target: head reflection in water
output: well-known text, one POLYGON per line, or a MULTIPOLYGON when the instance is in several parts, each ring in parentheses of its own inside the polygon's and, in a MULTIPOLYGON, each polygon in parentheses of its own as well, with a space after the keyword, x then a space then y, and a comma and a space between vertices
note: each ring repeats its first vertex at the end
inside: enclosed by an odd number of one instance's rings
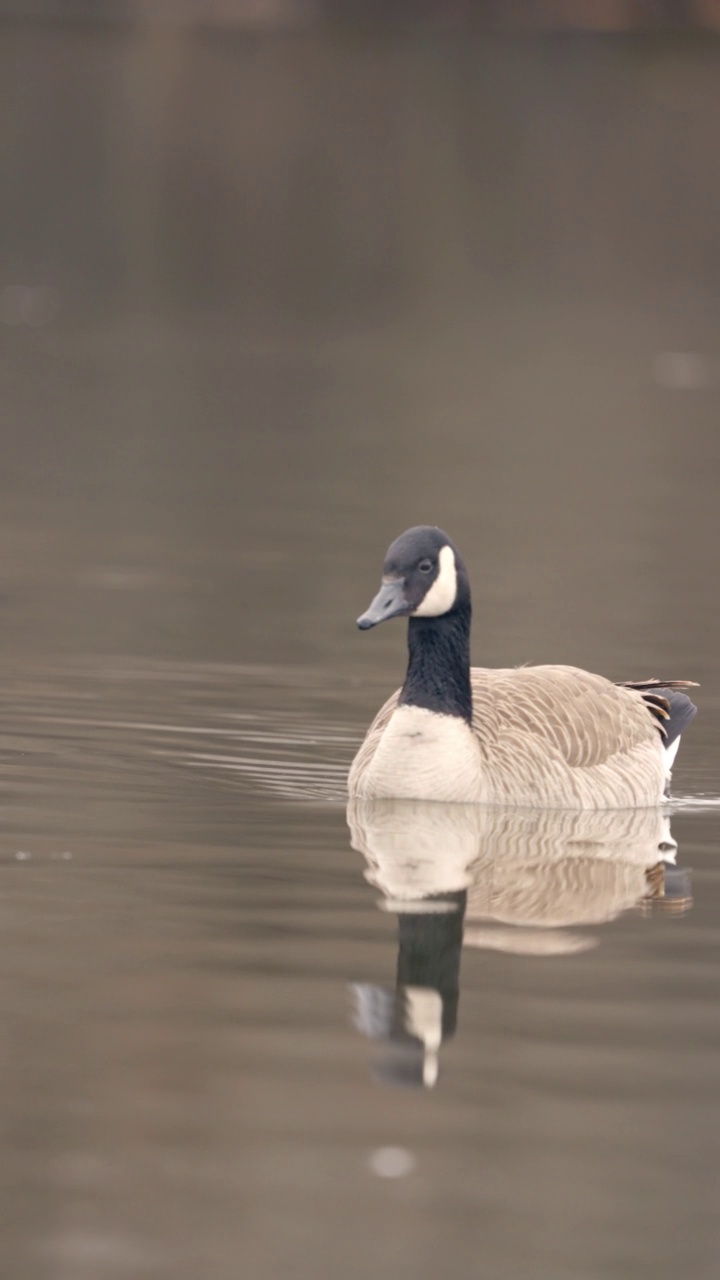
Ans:
POLYGON ((416 801, 352 799, 347 814, 352 846, 366 857, 366 879, 381 892, 380 908, 398 914, 398 957, 395 990, 364 983, 353 984, 354 1020, 359 1031, 382 1045, 373 1074, 387 1084, 432 1088, 438 1078, 440 1045, 455 1032, 458 1014, 461 956, 463 945, 536 957, 570 955, 597 946, 601 937, 585 930, 611 921, 629 909, 686 911, 691 905, 689 875, 675 868, 676 849, 666 812, 660 808, 625 811, 566 811, 487 808, 416 801))

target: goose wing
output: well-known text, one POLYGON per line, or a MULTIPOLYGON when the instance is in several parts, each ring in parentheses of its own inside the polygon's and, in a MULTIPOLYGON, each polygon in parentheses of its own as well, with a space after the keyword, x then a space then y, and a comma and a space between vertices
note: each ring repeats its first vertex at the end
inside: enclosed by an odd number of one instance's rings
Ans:
POLYGON ((588 768, 602 764, 616 756, 630 754, 636 748, 657 738, 656 724, 639 690, 615 684, 601 676, 569 666, 537 666, 503 670, 474 668, 471 672, 473 697, 473 727, 487 757, 509 753, 521 762, 530 750, 541 744, 549 754, 572 768, 588 768))

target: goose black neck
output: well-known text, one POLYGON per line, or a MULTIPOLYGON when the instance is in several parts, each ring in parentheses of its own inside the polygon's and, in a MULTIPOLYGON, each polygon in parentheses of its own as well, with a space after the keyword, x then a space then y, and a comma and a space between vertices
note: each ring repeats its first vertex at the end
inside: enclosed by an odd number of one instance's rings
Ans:
POLYGON ((470 633, 471 609, 469 601, 462 601, 451 612, 437 617, 410 617, 408 627, 408 641, 409 659, 406 677, 399 700, 400 704, 420 707, 437 713, 457 716, 470 723, 472 718, 472 699, 470 677, 470 633))

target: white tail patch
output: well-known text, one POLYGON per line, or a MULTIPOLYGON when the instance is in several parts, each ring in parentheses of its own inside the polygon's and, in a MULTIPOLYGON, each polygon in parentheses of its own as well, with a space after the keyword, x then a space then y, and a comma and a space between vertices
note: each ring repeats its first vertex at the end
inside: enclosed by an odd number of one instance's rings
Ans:
POLYGON ((437 577, 430 587, 424 598, 412 616, 440 616, 448 612, 454 604, 457 596, 457 572, 454 551, 449 545, 444 545, 439 552, 439 569, 437 577))
POLYGON ((665 767, 668 772, 671 770, 680 745, 681 739, 679 735, 670 746, 664 749, 665 753, 665 767))

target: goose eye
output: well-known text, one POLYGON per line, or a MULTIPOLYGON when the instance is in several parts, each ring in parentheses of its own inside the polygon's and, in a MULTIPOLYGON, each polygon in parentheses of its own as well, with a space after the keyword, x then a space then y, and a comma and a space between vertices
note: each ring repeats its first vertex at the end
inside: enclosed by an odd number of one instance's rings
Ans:
POLYGON ((433 565, 431 559, 423 559, 418 563, 418 568, 421 573, 429 573, 432 569, 433 565))

